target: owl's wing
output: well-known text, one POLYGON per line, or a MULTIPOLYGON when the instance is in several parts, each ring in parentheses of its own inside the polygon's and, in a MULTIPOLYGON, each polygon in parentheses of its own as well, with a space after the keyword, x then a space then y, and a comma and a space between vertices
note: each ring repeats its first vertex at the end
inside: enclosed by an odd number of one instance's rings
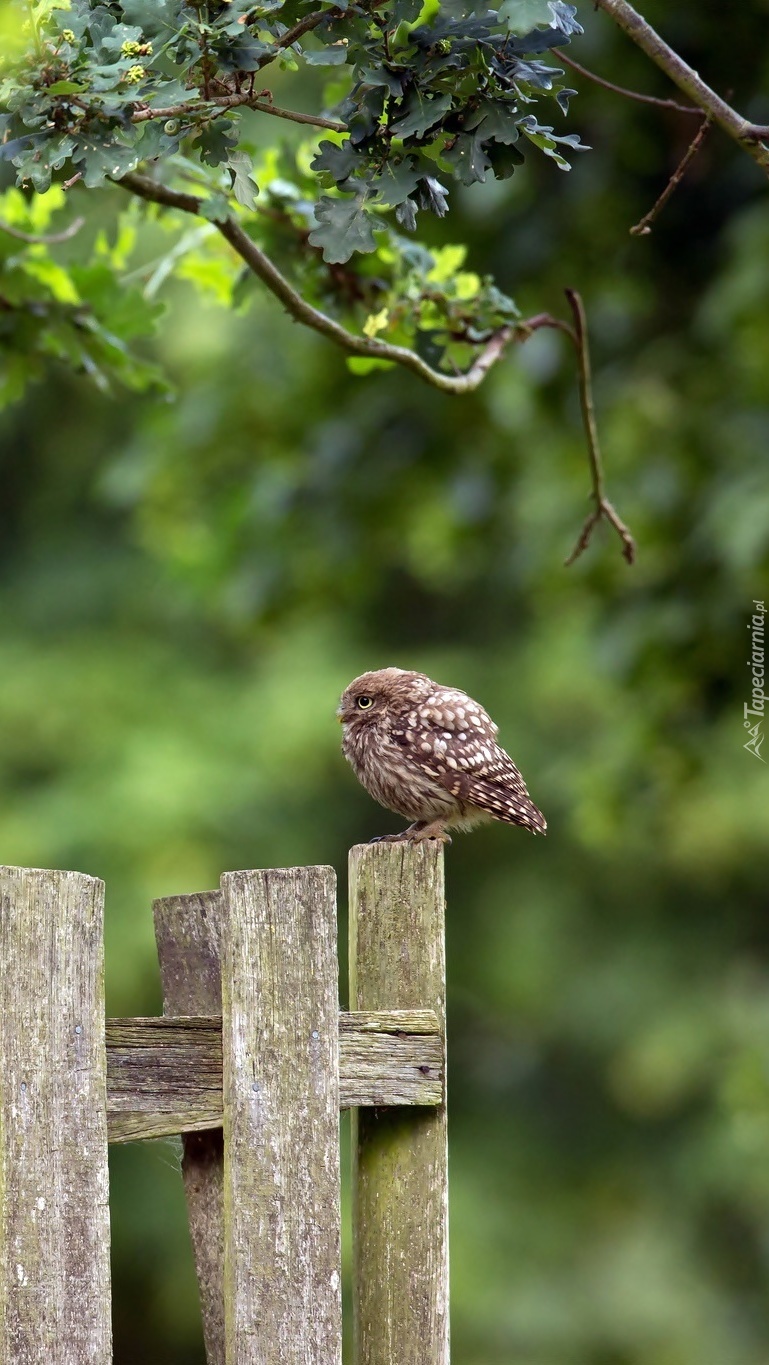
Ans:
POLYGON ((521 774, 511 758, 496 740, 497 727, 482 707, 463 693, 446 689, 434 693, 401 717, 392 737, 407 750, 412 761, 459 800, 483 810, 496 819, 523 826, 534 832, 545 833, 545 819, 531 800, 521 774))

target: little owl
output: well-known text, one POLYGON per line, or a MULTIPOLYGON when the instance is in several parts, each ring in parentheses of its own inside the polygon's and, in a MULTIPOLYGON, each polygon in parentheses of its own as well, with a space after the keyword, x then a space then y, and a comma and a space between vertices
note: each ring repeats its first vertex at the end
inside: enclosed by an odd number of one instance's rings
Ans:
POLYGON ((365 789, 382 805, 414 822, 401 834, 382 836, 384 841, 437 839, 449 843, 448 827, 467 829, 490 818, 522 826, 535 833, 546 833, 546 821, 531 800, 519 770, 496 739, 497 728, 484 709, 461 690, 441 686, 422 673, 391 667, 363 674, 351 682, 343 694, 336 714, 343 727, 343 751, 365 789))

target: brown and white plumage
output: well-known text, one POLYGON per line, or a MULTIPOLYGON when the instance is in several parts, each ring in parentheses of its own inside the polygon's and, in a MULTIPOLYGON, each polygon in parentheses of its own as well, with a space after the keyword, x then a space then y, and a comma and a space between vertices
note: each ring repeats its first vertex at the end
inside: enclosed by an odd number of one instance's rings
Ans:
POLYGON ((363 674, 350 683, 342 697, 336 714, 344 728, 342 750, 365 789, 382 805, 412 820, 414 824, 400 835, 384 836, 391 839, 448 839, 446 828, 468 829, 489 818, 523 826, 535 833, 546 833, 546 821, 531 800, 519 770, 496 739, 497 727, 480 705, 459 689, 444 687, 423 674, 391 667, 363 674))

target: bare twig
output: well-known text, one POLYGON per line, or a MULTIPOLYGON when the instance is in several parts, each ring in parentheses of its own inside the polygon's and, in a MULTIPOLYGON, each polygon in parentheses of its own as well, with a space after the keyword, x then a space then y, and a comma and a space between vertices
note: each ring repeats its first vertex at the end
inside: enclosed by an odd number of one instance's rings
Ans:
POLYGON ((569 567, 582 554, 589 544, 594 529, 601 519, 605 519, 617 532, 622 542, 624 559, 630 564, 634 562, 636 554, 635 542, 632 535, 605 494, 604 476, 596 425, 592 393, 592 379, 585 311, 581 297, 577 291, 568 288, 565 292, 575 320, 573 335, 578 354, 580 402, 587 445, 592 486, 591 495, 594 505, 593 509, 586 519, 575 547, 564 563, 569 567))
POLYGON ((688 167, 698 152, 709 129, 713 125, 710 116, 704 116, 701 121, 701 125, 664 189, 653 206, 636 225, 630 228, 630 235, 650 235, 651 227, 659 213, 668 201, 681 181, 688 167))
POLYGON ((578 346, 576 335, 573 328, 565 321, 548 313, 541 313, 517 324, 519 330, 525 334, 520 339, 524 341, 536 331, 545 328, 549 328, 561 331, 568 336, 574 346, 578 346))
POLYGON ((245 107, 290 121, 340 132, 346 132, 346 125, 338 121, 275 106, 270 102, 248 94, 238 94, 230 96, 214 97, 201 101, 188 101, 172 106, 137 109, 131 116, 131 121, 136 124, 153 120, 181 118, 198 115, 210 117, 241 107, 245 107))
POLYGON ((632 90, 618 85, 602 77, 579 63, 569 56, 562 49, 552 48, 552 53, 567 66, 596 84, 614 93, 636 101, 683 113, 701 117, 701 110, 694 106, 681 104, 671 99, 661 98, 632 90))
POLYGON ((657 33, 627 0, 595 0, 596 7, 608 14, 693 103, 706 114, 748 153, 765 172, 769 174, 769 147, 764 142, 767 130, 750 123, 714 91, 707 84, 657 33))
POLYGON ((0 230, 12 237, 29 244, 55 245, 69 240, 75 236, 85 224, 85 218, 78 216, 68 227, 57 233, 46 235, 37 235, 28 233, 0 220, 0 230))

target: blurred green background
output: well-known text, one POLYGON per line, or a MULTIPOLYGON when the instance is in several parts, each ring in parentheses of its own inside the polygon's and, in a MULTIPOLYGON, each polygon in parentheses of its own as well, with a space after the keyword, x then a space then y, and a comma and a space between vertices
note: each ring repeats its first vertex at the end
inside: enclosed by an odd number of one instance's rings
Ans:
MULTIPOLYGON (((527 313, 564 310, 563 286, 581 289, 589 312, 609 492, 639 539, 638 566, 627 568, 614 538, 602 532, 573 569, 562 567, 583 519, 588 484, 572 358, 558 334, 538 334, 496 369, 475 397, 448 399, 400 372, 352 378, 339 351, 292 324, 266 295, 235 316, 178 282, 163 291, 169 308, 154 350, 176 386, 173 399, 99 392, 57 368, 2 416, 0 715, 2 719, 2 862, 78 869, 107 879, 107 1012, 140 1015, 161 1008, 150 911, 152 897, 215 886, 223 869, 331 862, 344 891, 348 845, 399 826, 366 797, 341 759, 334 704, 355 673, 395 662, 465 688, 488 706, 550 824, 546 841, 500 825, 457 839, 447 852, 453 1357, 459 1365, 762 1365, 769 1359, 769 931, 766 882, 769 805, 766 767, 742 748, 751 603, 769 592, 769 195, 757 167, 716 132, 648 238, 627 231, 651 205, 693 133, 686 117, 624 101, 579 79, 569 123, 591 147, 568 176, 532 157, 512 181, 452 193, 454 212, 432 241, 468 240, 468 268, 491 271, 527 313)), ((111 1151, 117 1365, 203 1365, 202 1341, 175 1144, 157 1143, 111 1151)), ((752 119, 769 118, 766 0, 728 14, 715 2, 669 7, 650 0, 643 10, 694 65, 752 119)), ((665 81, 611 24, 584 4, 573 56, 623 84, 666 96, 665 81)), ((77 203, 107 224, 122 195, 77 203)))

